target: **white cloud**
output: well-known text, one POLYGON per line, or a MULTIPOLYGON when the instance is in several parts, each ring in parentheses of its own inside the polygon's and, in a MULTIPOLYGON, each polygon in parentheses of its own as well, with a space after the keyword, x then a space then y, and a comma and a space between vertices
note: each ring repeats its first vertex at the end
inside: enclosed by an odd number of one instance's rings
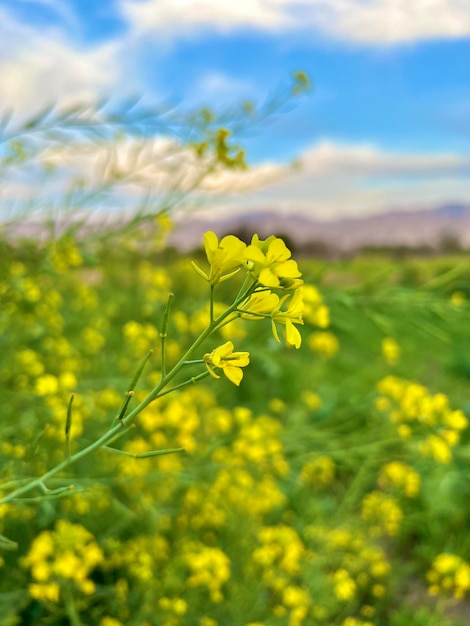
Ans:
POLYGON ((302 213, 320 218, 335 217, 339 215, 358 215, 402 208, 424 208, 451 201, 467 203, 470 196, 470 157, 452 153, 408 153, 390 152, 371 145, 355 144, 341 144, 325 140, 314 145, 300 156, 298 168, 293 170, 284 165, 268 163, 253 167, 245 180, 248 173, 229 172, 221 177, 221 187, 213 186, 212 191, 225 194, 224 205, 227 212, 239 211, 275 210, 285 213, 302 213))
POLYGON ((195 193, 217 196, 229 194, 243 194, 257 190, 288 176, 292 170, 289 166, 271 163, 262 164, 247 170, 230 170, 214 167, 210 157, 202 158, 197 157, 194 151, 172 139, 163 137, 142 139, 128 137, 112 143, 106 142, 76 143, 58 146, 44 152, 41 158, 43 163, 62 169, 69 177, 79 175, 92 184, 97 181, 112 180, 117 173, 122 180, 128 179, 134 186, 136 190, 151 190, 155 192, 170 193, 175 190, 185 193, 193 189, 195 193))
POLYGON ((300 160, 303 170, 310 177, 322 177, 329 176, 345 178, 358 178, 379 175, 391 176, 396 175, 414 175, 422 178, 437 175, 444 175, 450 172, 462 172, 470 167, 470 158, 451 153, 400 153, 388 152, 369 144, 341 144, 327 140, 322 140, 301 155, 300 160))
POLYGON ((168 39, 197 34, 211 30, 224 33, 249 28, 260 31, 285 35, 287 32, 302 31, 314 37, 315 33, 357 44, 384 45, 430 39, 470 37, 470 13, 468 0, 240 0, 234 2, 223 2, 219 0, 121 0, 121 9, 135 33, 158 33, 161 37, 168 39))
POLYGON ((15 112, 36 112, 45 106, 56 103, 65 104, 79 100, 95 99, 98 94, 109 94, 119 78, 118 49, 113 42, 101 45, 91 49, 81 47, 67 40, 63 34, 56 29, 39 29, 17 20, 4 10, 0 10, 0 100, 3 108, 11 108, 15 112))
MULTIPOLYGON (((123 184, 117 191, 118 202, 114 208, 133 208, 149 191, 156 202, 188 192, 191 204, 202 204, 206 209, 197 212, 202 216, 213 218, 214 208, 207 209, 207 199, 217 206, 217 215, 268 210, 284 213, 303 214, 319 218, 360 215, 402 208, 429 208, 448 201, 467 203, 470 196, 470 157, 454 153, 407 153, 391 152, 372 145, 336 143, 330 140, 319 141, 300 156, 298 167, 277 163, 262 162, 245 171, 223 170, 210 173, 209 160, 196 158, 194 152, 173 140, 163 138, 140 140, 128 138, 109 143, 63 146, 44 153, 44 160, 58 167, 57 185, 77 174, 89 182, 87 188, 104 182, 120 171, 123 184)), ((11 180, 2 190, 1 199, 28 197, 37 194, 32 181, 26 182, 19 188, 17 180, 11 180)), ((48 181, 48 193, 53 181, 48 181)))
POLYGON ((283 0, 238 0, 234 2, 222 2, 218 0, 121 0, 121 6, 123 13, 135 29, 140 32, 149 31, 157 31, 164 37, 182 34, 190 34, 206 28, 227 32, 240 28, 249 27, 272 31, 278 31, 284 26, 286 19, 283 0))

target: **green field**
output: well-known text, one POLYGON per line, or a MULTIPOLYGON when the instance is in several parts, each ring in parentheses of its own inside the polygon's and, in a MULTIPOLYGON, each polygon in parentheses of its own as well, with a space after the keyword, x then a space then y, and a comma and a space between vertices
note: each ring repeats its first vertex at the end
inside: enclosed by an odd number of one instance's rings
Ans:
MULTIPOLYGON (((467 422, 470 411, 470 262, 465 253, 451 257, 393 259, 377 254, 340 261, 297 259, 305 285, 301 348, 284 345, 285 320, 277 325, 281 343, 274 338, 270 319, 237 319, 203 341, 163 391, 180 387, 152 402, 126 426, 116 424, 116 415, 130 415, 210 323, 210 287, 190 264, 208 267, 203 251, 186 258, 166 249, 161 239, 130 232, 120 238, 77 241, 69 234, 48 245, 3 238, 0 243, 0 297, 1 481, 0 624, 8 625, 162 626, 446 626, 469 623, 470 561, 470 452, 467 422), (231 355, 218 367, 213 350, 229 341, 251 357, 239 387, 230 380, 231 355), (81 457, 80 453, 115 425, 117 438, 81 457), (136 385, 130 382, 149 351, 153 351, 136 385), (63 469, 41 481, 35 480, 65 460, 63 469), (184 448, 183 452, 158 455, 157 450, 184 448)), ((214 318, 231 304, 242 285, 242 272, 215 287, 214 318)))

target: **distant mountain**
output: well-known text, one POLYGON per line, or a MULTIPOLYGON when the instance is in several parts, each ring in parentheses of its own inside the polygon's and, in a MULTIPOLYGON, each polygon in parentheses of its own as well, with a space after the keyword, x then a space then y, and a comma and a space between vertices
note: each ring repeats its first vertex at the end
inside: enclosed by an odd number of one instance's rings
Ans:
POLYGON ((257 211, 251 214, 237 216, 211 221, 186 218, 183 222, 177 223, 174 232, 170 235, 169 243, 182 251, 188 251, 201 246, 202 234, 210 228, 220 236, 230 233, 236 234, 245 239, 255 232, 264 237, 270 234, 283 235, 300 249, 319 248, 323 247, 343 253, 350 253, 365 247, 375 246, 382 247, 407 247, 411 248, 428 247, 439 249, 445 244, 459 245, 466 249, 470 249, 470 205, 454 205, 450 204, 431 209, 416 211, 392 211, 382 214, 353 218, 340 218, 329 221, 322 221, 302 215, 281 215, 271 211, 257 211))

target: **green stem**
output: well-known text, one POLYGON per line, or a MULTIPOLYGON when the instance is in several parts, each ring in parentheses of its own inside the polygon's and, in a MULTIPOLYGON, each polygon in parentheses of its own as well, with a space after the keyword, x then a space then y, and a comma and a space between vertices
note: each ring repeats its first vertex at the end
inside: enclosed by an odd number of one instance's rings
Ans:
MULTIPOLYGON (((249 272, 246 276, 244 281, 235 299, 236 300, 238 300, 243 293, 244 293, 246 289, 248 291, 247 287, 251 279, 252 280, 253 280, 249 272)), ((256 284, 256 280, 254 284, 255 286, 256 284)), ((253 282, 252 285, 253 287, 253 282)))
POLYGON ((212 324, 214 320, 214 291, 215 287, 214 285, 210 285, 210 324, 212 324))
MULTIPOLYGON (((253 283, 244 293, 238 295, 234 302, 209 325, 193 343, 187 351, 146 397, 130 412, 94 442, 60 463, 40 476, 21 486, 0 499, 0 504, 6 503, 16 499, 24 494, 29 492, 44 483, 70 465, 86 457, 107 444, 122 432, 123 427, 128 427, 131 422, 152 402, 163 395, 162 391, 175 376, 204 341, 223 324, 225 318, 235 312, 239 304, 253 292, 257 283, 253 283)), ((180 385, 188 384, 192 379, 180 385)), ((200 374, 196 379, 204 377, 200 374)))
POLYGON ((165 343, 167 336, 167 330, 169 317, 172 298, 174 297, 174 294, 170 292, 168 298, 167 304, 165 309, 161 333, 160 332, 161 344, 161 366, 162 378, 164 378, 166 374, 166 360, 165 343))
POLYGON ((69 589, 66 591, 65 598, 66 612, 72 626, 83 626, 76 608, 75 603, 73 596, 73 592, 69 589))
POLYGON ((175 386, 163 391, 158 395, 156 399, 158 399, 172 392, 188 385, 196 382, 208 376, 210 372, 206 371, 202 373, 175 386))

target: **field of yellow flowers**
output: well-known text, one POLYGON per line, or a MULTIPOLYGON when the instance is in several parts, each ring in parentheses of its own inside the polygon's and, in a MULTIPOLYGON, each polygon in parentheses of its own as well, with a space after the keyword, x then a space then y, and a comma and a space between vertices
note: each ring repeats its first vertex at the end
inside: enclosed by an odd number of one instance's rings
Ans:
POLYGON ((467 257, 396 260, 378 256, 331 262, 291 258, 282 240, 240 242, 230 239, 223 256, 216 235, 206 234, 205 249, 187 259, 142 233, 110 241, 95 238, 83 243, 68 234, 47 245, 26 241, 0 240, 0 382, 2 409, 0 447, 0 623, 4 626, 44 624, 54 626, 452 626, 470 622, 470 454, 468 430, 470 411, 470 270, 467 257))

